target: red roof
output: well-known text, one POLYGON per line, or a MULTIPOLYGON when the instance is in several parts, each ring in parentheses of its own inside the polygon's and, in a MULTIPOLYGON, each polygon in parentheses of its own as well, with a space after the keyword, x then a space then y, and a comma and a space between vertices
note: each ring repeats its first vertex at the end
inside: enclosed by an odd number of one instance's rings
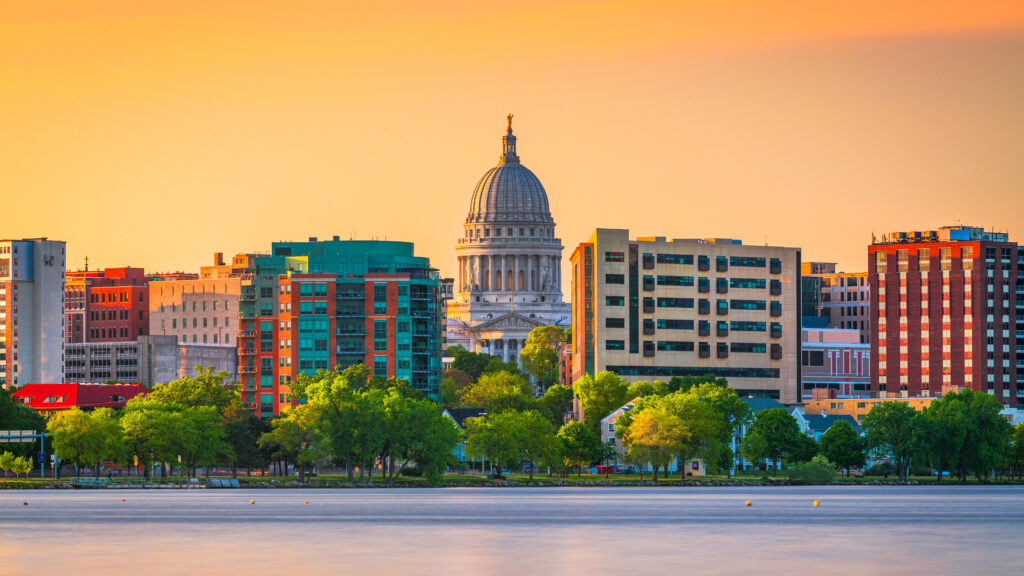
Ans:
POLYGON ((147 389, 140 384, 100 384, 78 383, 36 383, 23 386, 12 393, 13 397, 18 398, 26 405, 38 411, 66 410, 76 407, 83 409, 90 409, 102 407, 123 408, 128 401, 137 395, 147 393, 147 389))

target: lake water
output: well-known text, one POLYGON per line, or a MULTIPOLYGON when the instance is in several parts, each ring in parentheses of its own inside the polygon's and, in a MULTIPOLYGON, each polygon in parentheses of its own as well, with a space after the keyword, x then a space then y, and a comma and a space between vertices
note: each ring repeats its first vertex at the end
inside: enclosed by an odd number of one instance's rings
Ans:
POLYGON ((93 574, 374 574, 516 575, 527 574, 788 574, 1024 574, 1024 487, 860 487, 698 488, 497 488, 333 490, 181 490, 0 491, 0 575, 72 573, 93 574))

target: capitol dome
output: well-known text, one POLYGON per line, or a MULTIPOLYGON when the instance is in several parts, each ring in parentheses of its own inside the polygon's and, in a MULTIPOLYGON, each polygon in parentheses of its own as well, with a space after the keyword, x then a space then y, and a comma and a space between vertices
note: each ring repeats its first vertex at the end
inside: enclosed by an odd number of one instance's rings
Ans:
POLYGON ((536 223, 553 224, 545 189, 534 173, 520 163, 516 150, 516 138, 512 132, 510 116, 506 135, 502 137, 503 153, 499 160, 499 164, 486 172, 476 185, 471 201, 466 223, 536 223))

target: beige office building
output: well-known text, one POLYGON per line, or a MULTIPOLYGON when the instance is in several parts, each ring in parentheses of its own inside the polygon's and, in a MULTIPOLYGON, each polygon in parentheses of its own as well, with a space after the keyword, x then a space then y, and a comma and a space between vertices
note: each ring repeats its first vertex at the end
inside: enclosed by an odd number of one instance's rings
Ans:
POLYGON ((668 380, 675 376, 715 376, 727 378, 741 396, 772 398, 787 404, 797 402, 800 377, 800 249, 746 245, 731 239, 668 239, 661 237, 629 238, 629 230, 597 229, 587 242, 581 243, 572 254, 573 379, 608 369, 632 381, 668 380))
POLYGON ((180 343, 236 346, 235 337, 238 331, 238 307, 241 279, 237 277, 155 281, 149 284, 150 322, 150 335, 176 336, 180 343))

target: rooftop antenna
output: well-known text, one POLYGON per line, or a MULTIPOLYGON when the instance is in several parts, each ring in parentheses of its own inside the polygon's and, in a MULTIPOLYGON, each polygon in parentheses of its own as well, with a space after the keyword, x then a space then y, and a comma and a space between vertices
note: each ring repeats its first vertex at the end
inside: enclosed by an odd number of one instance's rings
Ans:
POLYGON ((88 256, 85 256, 85 270, 86 272, 89 270, 88 263, 89 259, 88 256))

